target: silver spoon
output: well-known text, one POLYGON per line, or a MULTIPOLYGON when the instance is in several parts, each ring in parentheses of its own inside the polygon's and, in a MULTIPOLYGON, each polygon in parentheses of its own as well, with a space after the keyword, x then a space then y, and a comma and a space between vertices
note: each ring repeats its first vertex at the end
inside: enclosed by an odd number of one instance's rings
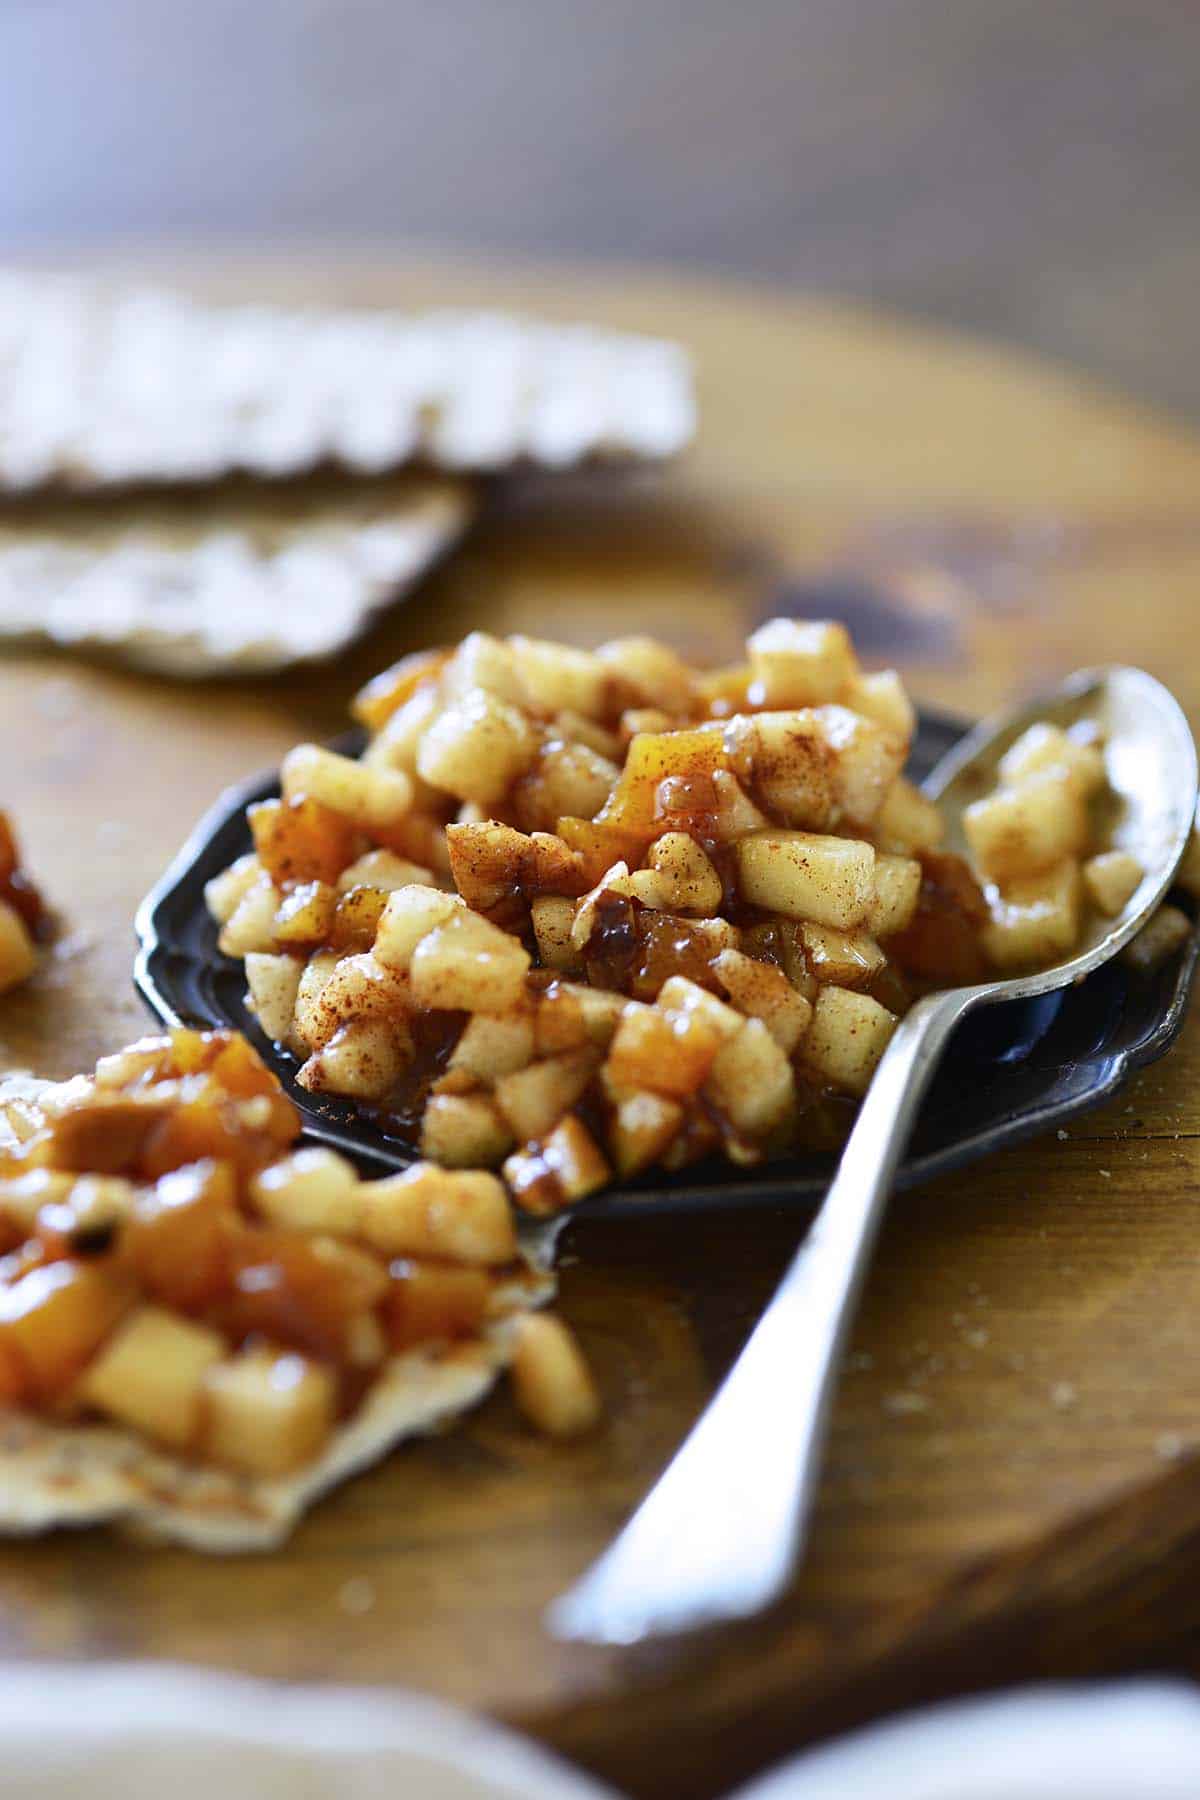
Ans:
POLYGON ((1114 667, 1076 673, 1052 694, 980 725, 937 765, 923 786, 947 816, 947 848, 962 850, 961 811, 993 784, 997 760, 1028 725, 1042 718, 1061 725, 1092 718, 1104 730, 1108 780, 1114 794, 1111 845, 1134 853, 1146 874, 1118 918, 1093 920, 1085 941, 1070 959, 1038 973, 939 992, 919 1001, 902 1019, 875 1073, 826 1198, 801 1248, 723 1385, 666 1471, 615 1542, 547 1614, 548 1627, 560 1637, 621 1645, 753 1614, 781 1595, 797 1563, 811 1509, 840 1355, 894 1173, 947 1040, 965 1015, 983 1004, 1036 997, 1082 980, 1119 951, 1163 900, 1186 846, 1196 810, 1197 760, 1190 728, 1176 700, 1157 680, 1134 668, 1114 667))

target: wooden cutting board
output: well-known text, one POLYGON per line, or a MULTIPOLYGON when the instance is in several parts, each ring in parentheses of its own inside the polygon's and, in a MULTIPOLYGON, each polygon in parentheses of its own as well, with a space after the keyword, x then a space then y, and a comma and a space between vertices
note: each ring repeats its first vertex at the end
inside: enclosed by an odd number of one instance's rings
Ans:
MULTIPOLYGON (((172 1657, 273 1676, 412 1685, 518 1724, 638 1795, 705 1797, 785 1750, 892 1706, 1013 1676, 1117 1666, 1156 1654, 1200 1616, 1200 1101, 1200 1031, 1193 1022, 1173 1055, 1080 1125, 897 1200, 875 1264, 838 1405, 812 1549, 790 1598, 771 1616, 697 1643, 628 1654, 556 1646, 541 1631, 541 1608, 606 1542, 670 1455, 735 1353, 799 1235, 801 1219, 786 1211, 587 1226, 570 1238, 561 1301, 600 1373, 609 1423, 594 1440, 563 1450, 528 1436, 502 1394, 453 1435, 411 1448, 322 1504, 281 1554, 221 1562, 79 1534, 0 1550, 0 1646, 10 1657, 172 1657)), ((0 1005, 0 1062, 65 1075, 142 1027, 129 979, 134 905, 216 792, 302 737, 337 731, 357 682, 396 653, 482 625, 592 641, 621 630, 657 631, 700 658, 731 657, 750 623, 784 604, 841 609, 874 659, 900 662, 919 697, 974 712, 1074 666, 1110 657, 1141 663, 1169 682, 1199 718, 1200 441, 1055 369, 846 308, 679 278, 320 264, 249 268, 210 259, 189 271, 216 292, 525 306, 678 335, 696 355, 705 421, 699 449, 668 479, 528 484, 500 504, 465 553, 338 667, 261 686, 186 687, 44 657, 0 661, 0 802, 15 808, 34 870, 67 913, 71 936, 39 982, 0 1005)))

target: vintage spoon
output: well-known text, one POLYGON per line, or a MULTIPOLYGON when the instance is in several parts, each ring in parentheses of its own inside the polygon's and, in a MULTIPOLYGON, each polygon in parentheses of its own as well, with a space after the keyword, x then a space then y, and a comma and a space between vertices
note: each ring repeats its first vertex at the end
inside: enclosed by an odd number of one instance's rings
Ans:
POLYGON ((1038 718, 1064 725, 1092 718, 1105 732, 1107 776, 1114 795, 1111 844, 1134 853, 1146 874, 1117 919, 1094 919, 1085 941, 1070 959, 1034 974, 949 990, 924 998, 902 1019, 875 1074, 831 1186, 807 1237, 729 1375, 671 1464, 621 1534, 577 1584, 549 1607, 548 1627, 560 1637, 624 1645, 756 1613, 780 1595, 796 1564, 810 1513, 840 1355, 895 1170, 912 1130, 926 1089, 954 1028, 973 1008, 999 1001, 1029 999, 1082 980, 1120 950, 1165 897, 1188 840, 1196 810, 1197 762, 1192 735, 1179 705, 1161 683, 1135 668, 1113 667, 1076 673, 1053 693, 978 726, 936 766, 923 786, 947 816, 948 848, 962 850, 961 810, 993 784, 998 757, 1038 718))

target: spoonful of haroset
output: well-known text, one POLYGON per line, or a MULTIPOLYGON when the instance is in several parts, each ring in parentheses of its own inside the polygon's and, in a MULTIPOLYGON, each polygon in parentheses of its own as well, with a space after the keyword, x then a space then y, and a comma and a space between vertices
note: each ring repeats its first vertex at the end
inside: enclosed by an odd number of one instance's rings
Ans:
POLYGON ((1118 952, 1142 927, 1165 897, 1187 846, 1196 810, 1197 760, 1191 732, 1178 703, 1158 681, 1135 668, 1113 667, 1077 673, 1054 692, 977 727, 941 762, 923 785, 947 817, 950 848, 963 849, 962 815, 995 781, 999 760, 1035 720, 1070 728, 1091 720, 1104 747, 1110 844, 1135 859, 1142 877, 1115 917, 1094 916, 1072 954, 1049 967, 929 994, 904 1015, 874 1075, 829 1192, 799 1252, 723 1385, 661 1479, 608 1551, 548 1612, 549 1627, 559 1636, 621 1645, 753 1614, 781 1595, 800 1555, 821 1461, 828 1414, 843 1345, 892 1181, 934 1071, 953 1031, 966 1014, 987 1003, 1030 999, 1081 981, 1118 952))

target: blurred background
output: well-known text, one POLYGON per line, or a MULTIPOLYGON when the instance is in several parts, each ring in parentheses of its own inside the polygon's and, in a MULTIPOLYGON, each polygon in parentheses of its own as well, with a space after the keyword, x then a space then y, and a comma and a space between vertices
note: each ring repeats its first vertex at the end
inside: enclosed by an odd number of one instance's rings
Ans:
POLYGON ((0 255, 136 245, 323 242, 671 262, 848 295, 1061 356, 1164 405, 1200 416, 1200 359, 1193 354, 1200 257, 1195 208, 1200 190, 1200 7, 1192 0, 653 0, 216 0, 186 7, 147 0, 0 0, 0 255))

